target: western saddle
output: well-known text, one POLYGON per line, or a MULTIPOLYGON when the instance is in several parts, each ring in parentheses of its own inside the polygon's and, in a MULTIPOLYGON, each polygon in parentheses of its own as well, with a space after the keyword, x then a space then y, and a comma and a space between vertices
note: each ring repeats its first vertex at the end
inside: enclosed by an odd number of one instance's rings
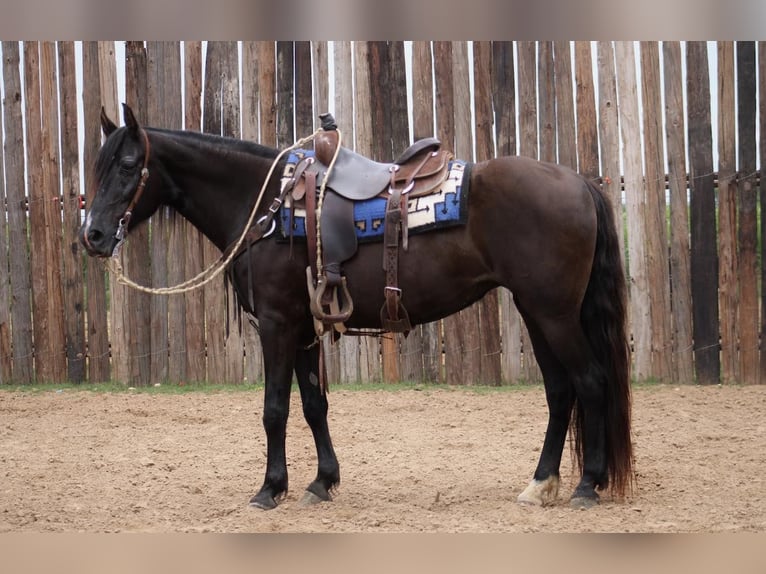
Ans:
POLYGON ((289 194, 292 215, 296 206, 305 207, 307 240, 311 265, 307 269, 307 280, 310 296, 310 304, 318 335, 330 326, 342 334, 346 330, 343 324, 351 316, 353 306, 341 265, 357 252, 357 241, 354 217, 354 202, 380 197, 387 199, 384 223, 384 252, 382 265, 387 277, 381 313, 382 328, 387 331, 408 333, 412 328, 407 311, 402 303, 402 292, 398 285, 398 251, 400 243, 403 250, 408 249, 408 199, 430 194, 439 190, 447 176, 452 153, 442 149, 437 138, 423 138, 410 146, 392 163, 379 163, 339 145, 339 133, 332 114, 321 114, 322 130, 314 138, 314 157, 306 157, 298 163, 290 181, 282 190, 283 199, 289 194), (324 193, 320 196, 324 179, 324 193))

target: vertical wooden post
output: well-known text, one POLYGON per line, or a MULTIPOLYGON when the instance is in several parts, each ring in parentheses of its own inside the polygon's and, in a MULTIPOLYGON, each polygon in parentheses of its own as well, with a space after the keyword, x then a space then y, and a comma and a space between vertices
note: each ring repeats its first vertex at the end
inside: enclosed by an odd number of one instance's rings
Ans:
POLYGON ((756 142, 755 126, 756 122, 756 76, 755 43, 751 41, 737 41, 736 46, 738 143, 739 159, 738 198, 739 282, 740 293, 738 318, 740 349, 740 371, 741 383, 754 384, 759 383, 759 309, 757 277, 758 258, 757 253, 757 225, 756 142))
POLYGON ((275 42, 261 41, 257 45, 259 70, 259 89, 260 143, 273 147, 277 147, 277 121, 276 98, 276 61, 275 42))
POLYGON ((554 53, 555 95, 555 105, 558 163, 577 170, 576 129, 574 104, 571 50, 570 41, 557 41, 553 43, 554 53))
MULTIPOLYGON (((759 145, 760 157, 761 179, 760 190, 760 218, 761 230, 766 229, 766 183, 763 179, 766 168, 766 145, 759 145)), ((766 132, 766 74, 760 72, 759 77, 759 117, 761 138, 766 132)), ((761 258, 761 304, 760 327, 762 335, 766 332, 766 291, 763 287, 766 283, 766 265, 761 258)), ((759 379, 761 384, 766 384, 766 347, 762 341, 761 345, 759 379)), ((766 60, 766 42, 760 41, 758 45, 758 61, 761 68, 766 60)), ((760 247, 762 255, 766 250, 766 234, 762 233, 760 247)))
MULTIPOLYGON (((221 135, 238 139, 241 135, 240 101, 239 58, 238 42, 234 41, 222 42, 221 63, 222 120, 221 135)), ((237 303, 233 286, 227 281, 225 285, 226 292, 225 297, 228 302, 225 307, 228 328, 226 333, 225 346, 225 360, 226 364, 225 381, 232 383, 242 383, 244 379, 244 343, 241 327, 241 313, 237 303)))
POLYGON ((575 72, 577 91, 576 103, 577 117, 578 170, 587 177, 594 178, 599 175, 598 140, 596 124, 595 103, 595 94, 593 77, 592 54, 591 41, 576 41, 575 46, 575 72))
POLYGON ((276 121, 277 129, 277 147, 283 148, 294 143, 295 139, 294 118, 293 120, 295 90, 294 81, 295 77, 294 70, 294 42, 278 41, 276 48, 276 56, 277 60, 276 69, 277 95, 276 121))
MULTIPOLYGON (((2 45, 3 63, 3 77, 5 88, 3 107, 5 131, 4 148, 6 192, 8 215, 8 232, 11 237, 27 237, 29 233, 25 194, 24 139, 22 119, 22 95, 20 65, 20 52, 18 42, 4 41, 2 45)), ((14 381, 23 383, 32 382, 34 378, 33 363, 33 341, 32 308, 29 255, 27 243, 23 241, 12 241, 9 246, 9 265, 11 281, 10 294, 13 304, 11 308, 11 318, 13 329, 11 336, 12 352, 11 376, 14 381)))
MULTIPOLYGON (((152 299, 158 298, 126 287, 124 291, 124 321, 126 333, 124 359, 127 365, 126 382, 132 385, 146 385, 152 382, 151 375, 152 354, 155 350, 167 360, 167 345, 155 347, 152 340, 151 321, 158 318, 151 315, 152 299)), ((126 102, 132 109, 137 120, 141 124, 162 125, 154 119, 158 115, 152 111, 157 104, 156 98, 147 98, 147 57, 146 50, 142 41, 131 41, 126 43, 125 82, 126 102)), ((151 274, 151 262, 148 225, 141 225, 131 231, 130 235, 123 248, 123 256, 126 274, 141 284, 153 284, 151 274)), ((167 244, 157 246, 160 255, 167 251, 167 244)), ((159 214, 152 223, 161 218, 159 214)), ((163 378, 153 382, 164 382, 163 378)))
MULTIPOLYGON (((519 104, 520 113, 519 118, 519 155, 535 158, 539 158, 537 117, 538 119, 536 60, 536 43, 530 41, 518 42, 519 104)), ((521 376, 527 382, 535 382, 541 379, 539 368, 534 357, 531 341, 526 327, 522 322, 520 326, 522 367, 521 376)))
POLYGON ((650 305, 652 368, 652 377, 661 381, 669 381, 672 373, 671 334, 670 315, 667 311, 670 307, 667 228, 667 212, 665 194, 664 150, 662 126, 662 114, 655 112, 662 109, 659 60, 659 46, 657 42, 640 42, 641 62, 644 139, 644 163, 645 167, 647 264, 650 305))
MULTIPOLYGON (((225 320, 226 308, 224 297, 225 290, 223 278, 218 278, 204 286, 208 371, 208 379, 212 382, 224 382, 226 378, 225 320)), ((223 61, 226 42, 214 41, 207 43, 203 97, 203 132, 221 135, 223 127, 222 111, 223 99, 223 61)), ((203 244, 204 261, 205 267, 218 259, 220 255, 219 250, 207 239, 203 244)))
MULTIPOLYGON (((4 149, 0 146, 0 384, 10 383, 12 379, 12 371, 11 318, 11 279, 9 264, 7 214, 10 205, 6 202, 6 189, 4 167, 4 149)), ((4 140, 2 125, 0 122, 0 141, 4 140)))
POLYGON ((620 147, 614 46, 611 41, 600 41, 597 46, 597 59, 599 83, 599 130, 602 188, 611 201, 620 244, 620 250, 625 264, 625 242, 623 216, 623 203, 621 185, 620 147))
MULTIPOLYGON (((494 157, 494 148, 492 132, 493 117, 491 80, 492 60, 492 47, 490 42, 475 42, 473 46, 475 127, 476 137, 476 161, 483 161, 494 157)), ((480 346, 480 364, 479 383, 497 385, 502 383, 501 364, 500 321, 498 302, 498 291, 494 289, 485 295, 478 305, 479 338, 480 346)))
MULTIPOLYGON (((354 56, 354 67, 355 103, 354 111, 355 127, 355 146, 357 152, 369 157, 373 156, 372 137, 372 128, 373 116, 372 105, 369 42, 359 41, 353 44, 354 56)), ((360 379, 369 382, 378 382, 383 379, 381 357, 381 341, 377 338, 361 338, 360 343, 360 379)))
POLYGON ((82 383, 85 379, 85 328, 83 274, 83 251, 79 248, 78 233, 81 222, 78 125, 75 51, 73 42, 58 42, 58 51, 60 78, 60 134, 62 145, 61 157, 62 165, 64 239, 62 247, 64 298, 64 308, 66 315, 66 338, 67 376, 70 381, 82 383))
MULTIPOLYGON (((495 114, 495 124, 496 156, 516 155, 516 115, 514 49, 512 42, 493 42, 492 73, 492 95, 495 114)), ((504 288, 499 290, 498 295, 501 318, 501 364, 502 380, 506 383, 517 383, 521 377, 521 320, 513 302, 511 292, 504 288)))
MULTIPOLYGON (((259 141, 259 122, 260 88, 259 84, 260 64, 258 57, 259 49, 258 42, 248 41, 243 43, 242 56, 242 138, 246 140, 259 141)), ((243 333, 245 349, 244 378, 251 383, 264 380, 262 349, 259 336, 256 330, 250 323, 250 317, 243 323, 243 333)))
POLYGON ((663 42, 663 58, 665 78, 666 123, 667 129, 669 182, 671 209, 670 246, 671 291, 673 315, 673 349, 676 369, 675 380, 682 382, 691 382, 694 378, 692 331, 692 309, 689 240, 689 219, 685 153, 686 147, 683 99, 682 60, 680 42, 663 42))
MULTIPOLYGON (((353 71, 352 58, 352 47, 350 41, 340 41, 334 43, 334 72, 335 84, 334 115, 343 138, 343 143, 346 147, 353 148, 354 130, 354 108, 352 84, 353 71)), ((356 337, 347 337, 343 336, 338 342, 340 361, 339 377, 341 382, 346 383, 360 382, 360 339, 356 337)), ((323 107, 318 107, 318 111, 322 111, 323 107)))
POLYGON ((549 41, 538 42, 539 49, 538 62, 538 91, 539 103, 538 130, 540 142, 539 160, 556 162, 556 98, 553 53, 553 44, 549 41))
MULTIPOLYGON (((434 123, 434 97, 432 51, 430 41, 414 41, 413 46, 412 69, 413 89, 413 134, 415 140, 435 136, 434 123)), ((441 329, 442 321, 435 321, 420 326, 420 330, 422 345, 423 381, 436 383, 443 382, 441 329)))
POLYGON ((718 299, 718 265, 715 234, 711 231, 716 228, 712 144, 712 136, 708 60, 706 43, 694 41, 686 44, 687 72, 686 76, 691 198, 690 213, 691 237, 691 288, 693 304, 693 333, 696 377, 698 382, 704 384, 718 383, 720 378, 718 299))
MULTIPOLYGON (((86 284, 87 300, 87 314, 88 382, 101 382, 110 380, 109 332, 107 320, 106 277, 101 262, 88 258, 86 262, 87 278, 86 284)), ((99 117, 102 104, 98 42, 83 42, 83 97, 84 119, 84 153, 83 158, 85 169, 85 198, 86 208, 90 207, 97 189, 94 170, 95 160, 101 144, 102 131, 99 117)), ((109 116, 114 122, 118 122, 119 118, 110 109, 109 116)))
MULTIPOLYGON (((165 42, 153 41, 147 43, 146 53, 147 63, 146 67, 148 100, 147 105, 147 119, 150 126, 170 129, 182 129, 183 117, 181 97, 181 66, 180 43, 171 41, 165 42)), ((178 255, 186 252, 186 237, 190 235, 191 225, 181 217, 168 218, 169 210, 161 209, 152 218, 152 227, 167 241, 164 245, 155 243, 155 256, 162 258, 167 274, 167 284, 175 285, 185 280, 188 276, 185 265, 187 259, 178 255)), ((184 294, 165 297, 167 308, 167 343, 168 355, 167 378, 169 382, 176 383, 186 381, 188 356, 186 329, 187 313, 184 294)))
POLYGON ((718 255, 719 259, 718 294, 720 314, 721 365, 721 379, 725 384, 739 381, 737 302, 738 298, 737 223, 735 83, 734 42, 718 42, 718 146, 719 164, 718 187, 718 255))
POLYGON ((628 267, 630 290, 629 314, 634 344, 634 374, 637 379, 644 380, 651 376, 651 332, 649 291, 646 264, 646 242, 644 222, 646 208, 645 203, 645 192, 642 168, 636 71, 633 42, 628 41, 616 42, 617 67, 620 119, 620 125, 624 147, 625 192, 627 205, 628 245, 629 256, 628 267))
MULTIPOLYGON (((203 289, 197 289, 186 294, 186 315, 187 379, 192 382, 207 380, 205 332, 205 306, 203 289)), ((184 42, 184 128, 188 130, 201 131, 202 82, 202 65, 201 42, 197 41, 184 42)), ((188 277, 196 276, 203 268, 203 242, 208 240, 197 230, 189 225, 187 237, 187 244, 184 253, 185 268, 188 277)))
MULTIPOLYGON (((389 42, 390 85, 392 137, 393 155, 398 156, 410 143, 407 98, 406 68, 403 42, 389 42)), ((406 338, 399 334, 394 338, 398 341, 399 357, 399 379, 403 381, 422 382, 424 378, 423 371, 423 342, 420 328, 415 327, 406 338)), ((407 252, 400 252, 400 265, 407 265, 407 252)), ((406 307, 407 294, 403 292, 403 301, 406 307)))

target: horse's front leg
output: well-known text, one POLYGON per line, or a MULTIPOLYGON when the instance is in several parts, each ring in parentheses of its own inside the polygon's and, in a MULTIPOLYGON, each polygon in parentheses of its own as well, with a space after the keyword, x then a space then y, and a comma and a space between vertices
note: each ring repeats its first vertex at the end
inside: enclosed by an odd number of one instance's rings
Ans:
POLYGON ((260 320, 260 331, 264 359, 265 381, 265 391, 263 417, 263 424, 267 439, 267 464, 264 482, 258 493, 250 499, 250 505, 263 509, 274 509, 287 491, 288 485, 285 444, 292 375, 297 337, 293 328, 280 322, 260 320))
POLYGON ((299 386, 302 402, 304 416, 312 432, 317 452, 318 462, 318 470, 316 478, 308 487, 301 503, 305 505, 331 500, 330 491, 340 482, 339 465, 332 444, 327 421, 328 405, 327 397, 320 387, 319 359, 321 351, 320 345, 314 345, 307 349, 299 348, 296 355, 295 371, 299 386))

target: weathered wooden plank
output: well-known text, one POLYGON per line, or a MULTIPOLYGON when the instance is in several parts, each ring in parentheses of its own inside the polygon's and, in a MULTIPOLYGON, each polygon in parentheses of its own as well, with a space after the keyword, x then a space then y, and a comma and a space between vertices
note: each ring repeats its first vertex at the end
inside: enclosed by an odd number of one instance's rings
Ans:
POLYGON ((620 250, 625 260, 625 249, 623 215, 623 202, 621 190, 621 176, 619 128, 614 47, 612 41, 600 41, 597 45, 597 59, 599 90, 599 132, 602 188, 611 201, 620 244, 620 250))
POLYGON ((538 42, 538 96, 539 102, 538 129, 540 144, 539 159, 551 162, 556 162, 556 99, 553 54, 553 43, 549 41, 538 42))
MULTIPOLYGON (((392 147, 394 156, 398 156, 410 143, 409 128, 405 56, 403 42, 389 42, 390 87, 389 96, 391 100, 392 147)), ((406 381, 422 382, 424 378, 423 369, 423 341, 420 328, 414 328, 405 339, 400 333, 395 336, 400 355, 399 360, 399 379, 406 381)), ((408 265, 407 260, 407 252, 400 251, 400 266, 408 265)), ((407 294, 403 293, 403 301, 406 308, 407 294)))
MULTIPOLYGON (((110 380, 109 332, 107 320, 106 277, 100 261, 86 258, 86 295, 88 381, 93 383, 110 380)), ((100 115, 102 104, 98 42, 83 42, 83 98, 84 120, 84 145, 83 156, 85 179, 85 200, 86 208, 90 207, 97 189, 94 170, 95 160, 101 144, 101 134, 100 115)), ((118 118, 112 112, 110 116, 117 123, 118 118)))
POLYGON ((27 242, 16 239, 28 237, 29 229, 26 209, 25 182, 24 138, 22 118, 22 95, 19 42, 3 41, 2 46, 4 87, 3 110, 5 131, 4 146, 6 197, 8 216, 9 249, 10 290, 12 331, 11 335, 12 351, 11 377, 14 382, 27 383, 34 381, 32 309, 29 254, 27 242))
MULTIPOLYGON (((314 113, 313 116, 313 129, 317 129, 321 123, 319 115, 329 111, 329 54, 327 41, 311 41, 312 59, 313 81, 314 113)), ((345 141, 349 144, 352 140, 353 128, 350 132, 347 128, 347 136, 345 141)), ((342 87, 353 95, 352 89, 352 85, 350 82, 342 87)), ((346 42, 350 51, 350 43, 346 42)), ((353 109, 351 117, 353 119, 353 109)))
MULTIPOLYGON (((392 125, 392 115, 391 111, 392 99, 390 94, 391 86, 390 75, 391 71, 390 60, 391 55, 387 41, 368 42, 367 51, 369 68, 368 72, 370 96, 370 108, 372 119, 370 134, 372 138, 372 158, 378 161, 389 162, 393 160, 392 125)), ((393 335, 384 337, 381 341, 381 359, 383 380, 387 382, 395 382, 400 380, 399 347, 400 337, 393 335)))
MULTIPOLYGON (((204 290, 197 289, 186 294, 186 314, 187 379, 192 382, 203 381, 207 379, 206 359, 204 290)), ((202 77, 202 62, 201 41, 186 41, 184 45, 184 130, 201 131, 202 77)), ((187 277, 195 276, 203 269, 203 241, 207 241, 199 231, 190 226, 188 229, 184 260, 187 277)))
MULTIPOLYGON (((766 74, 759 72, 759 112, 760 134, 766 134, 766 74)), ((761 230, 766 229, 766 193, 766 184, 760 183, 760 218, 761 230)), ((761 302, 760 329, 762 334, 766 332, 766 290, 761 287, 761 302)), ((759 379, 761 384, 766 384, 766 352, 762 342, 760 357, 760 368, 759 379)), ((758 61, 761 67, 766 60, 766 42, 760 41, 758 45, 758 61)), ((760 165, 762 175, 766 164, 766 145, 759 145, 760 155, 760 165)), ((766 285, 766 266, 761 260, 761 286, 766 285)), ((766 246, 766 235, 761 233, 761 253, 764 253, 764 246, 766 246)))
POLYGON ((758 189, 756 181, 756 74, 755 43, 751 41, 737 41, 736 46, 738 150, 739 154, 738 200, 739 282, 739 308, 737 316, 739 329, 740 353, 740 381, 747 384, 759 383, 760 362, 759 357, 759 332, 758 261, 757 199, 758 189))
POLYGON ((85 381, 86 371, 86 361, 83 268, 83 253, 78 244, 78 233, 81 222, 81 200, 78 124, 75 47, 73 42, 58 42, 58 56, 60 75, 60 99, 61 113, 59 126, 62 146, 61 155, 63 218, 64 230, 62 248, 64 309, 66 316, 66 339, 67 379, 77 383, 85 381))
MULTIPOLYGON (((242 48, 242 138, 246 140, 259 141, 259 123, 260 87, 259 83, 260 67, 258 56, 259 51, 258 42, 245 41, 242 48)), ((251 383, 264 380, 262 349, 258 333, 251 323, 252 317, 248 316, 242 326, 245 351, 243 379, 251 383)))
MULTIPOLYGON (((204 287, 208 373, 208 381, 218 383, 226 381, 226 351, 225 347, 226 325, 226 307, 224 297, 225 291, 223 278, 217 278, 204 287)), ((223 127, 222 111, 223 97, 222 61, 226 43, 219 41, 208 42, 205 58, 205 73, 203 81, 203 132, 221 135, 223 127)), ((219 258, 221 252, 208 240, 203 243, 204 267, 208 266, 219 258)))
MULTIPOLYGON (((61 230, 59 204, 59 192, 56 166, 51 164, 57 160, 57 139, 50 132, 50 116, 54 114, 52 103, 55 93, 55 46, 50 43, 24 42, 24 68, 27 166, 27 187, 29 192, 30 246, 34 331, 35 379, 44 382, 54 382, 65 378, 65 368, 63 336, 63 318, 59 312, 62 308, 60 277, 60 235, 57 243, 54 238, 61 230), (54 203, 58 222, 50 211, 54 203)), ((53 125, 55 129, 58 124, 57 113, 53 125)))
POLYGON ((572 59, 570 41, 557 41, 553 43, 555 83, 555 103, 557 152, 557 162, 577 170, 576 128, 573 89, 572 59))
POLYGON ((278 41, 276 47, 276 66, 277 102, 276 112, 277 140, 277 147, 282 148, 287 147, 295 141, 294 108, 295 89, 294 82, 295 67, 294 62, 294 42, 278 41))
MULTIPOLYGON (((355 99, 354 115, 355 125, 355 147, 356 151, 368 157, 372 157, 372 111, 369 63, 369 42, 359 41, 353 43, 354 61, 354 73, 355 99)), ((382 380, 381 344, 379 338, 365 337, 360 340, 360 378, 365 381, 372 382, 378 382, 382 380)))
MULTIPOLYGON (((239 64, 238 45, 236 41, 221 42, 221 81, 222 103, 222 120, 221 133, 224 137, 241 138, 239 64)), ((241 313, 237 304, 234 290, 232 284, 225 284, 225 304, 226 321, 225 358, 226 364, 225 381, 231 383, 242 383, 244 379, 244 343, 241 327, 241 313)))
POLYGON ((277 122, 276 99, 276 62, 275 43, 270 41, 261 41, 257 43, 259 75, 259 87, 260 143, 273 147, 277 147, 277 122))
MULTIPOLYGON (((183 126, 181 64, 180 43, 171 41, 153 41, 147 43, 146 53, 147 61, 146 73, 149 109, 153 111, 148 120, 151 125, 169 129, 179 129, 183 126)), ((181 217, 175 217, 163 210, 152 218, 152 223, 168 241, 165 245, 157 245, 156 255, 163 258, 169 285, 176 285, 184 281, 188 276, 185 265, 186 258, 177 255, 186 251, 185 240, 192 226, 181 217)), ((183 294, 164 297, 167 301, 167 335, 168 363, 167 378, 170 383, 186 382, 187 376, 186 300, 183 294)))
MULTIPOLYGON (((430 41, 414 41, 412 49, 413 136, 415 141, 427 137, 435 136, 432 50, 430 41)), ((443 382, 441 342, 441 320, 419 326, 421 337, 423 369, 423 381, 435 383, 443 382)))
MULTIPOLYGON (((353 80, 352 46, 350 41, 335 41, 334 46, 334 77, 335 81, 334 116, 342 136, 343 145, 350 148, 354 148, 354 108, 352 84, 353 80)), ((352 383, 360 381, 360 338, 345 336, 338 341, 339 353, 339 380, 343 383, 352 383)), ((319 103, 317 111, 321 113, 327 110, 319 103)), ((321 73, 318 69, 316 73, 321 73)))
MULTIPOLYGON (((4 171, 3 148, 0 146, 0 384, 10 383, 12 379, 11 310, 11 279, 9 261, 8 243, 9 239, 7 219, 7 211, 5 175, 4 171)), ((0 123, 0 140, 4 140, 3 131, 0 123)))
MULTIPOLYGON (((539 157, 537 86, 536 42, 525 41, 518 44, 519 110, 519 155, 535 158, 539 157)), ((520 326, 522 370, 521 377, 527 382, 541 381, 541 375, 533 351, 527 328, 522 321, 520 326)))
POLYGON ((44 220, 45 282, 47 314, 49 319, 48 330, 48 349, 44 351, 50 355, 51 363, 51 381, 59 381, 67 379, 66 354, 65 315, 62 280, 62 220, 60 170, 59 156, 60 152, 59 135, 59 105, 57 59, 55 42, 47 41, 40 44, 42 156, 42 193, 44 220))
MULTIPOLYGON (((493 42, 492 75, 492 99, 495 112, 495 125, 496 155, 501 156, 516 154, 516 115, 514 50, 512 42, 493 42)), ((501 369, 503 383, 517 383, 521 378, 521 319, 514 305, 510 291, 501 288, 498 292, 500 312, 501 344, 501 369)))
POLYGON ((595 103, 595 92, 594 88, 591 41, 576 41, 575 46, 575 62, 577 126, 578 170, 587 177, 595 179, 599 174, 598 139, 596 122, 595 103))
MULTIPOLYGON (((125 382, 131 385, 147 385, 153 382, 165 382, 161 380, 151 381, 152 354, 156 350, 167 355, 167 345, 155 347, 152 340, 151 321, 158 318, 151 315, 153 300, 159 298, 136 290, 126 288, 124 292, 125 302, 123 310, 126 333, 125 343, 127 370, 125 382)), ((147 98, 147 53, 142 41, 132 41, 125 44, 125 79, 126 103, 131 107, 138 123, 162 126, 159 115, 155 110, 165 102, 153 97, 147 98)), ((123 246, 124 271, 131 279, 145 285, 153 285, 151 271, 151 253, 149 241, 150 231, 148 225, 142 225, 130 231, 129 239, 123 246)), ((159 245, 158 250, 163 258, 168 245, 159 245)), ((158 218, 153 218, 152 226, 158 218)))
MULTIPOLYGON (((313 78, 311 41, 296 41, 295 46, 295 52, 294 56, 295 62, 295 111, 296 139, 308 136, 314 131, 314 118, 319 115, 313 111, 313 78)), ((291 145, 295 141, 285 142, 285 145, 291 145)))
POLYGON ((649 289, 651 331, 652 377, 661 381, 670 381, 672 370, 671 340, 670 307, 667 228, 667 207, 665 197, 665 178, 662 115, 654 110, 662 110, 660 67, 659 62, 659 43, 646 41, 640 43, 642 85, 644 149, 646 204, 646 234, 647 274, 649 289))
POLYGON ((685 157, 686 147, 683 95, 682 60, 680 42, 663 42, 663 56, 665 87, 667 147, 671 217, 670 234, 670 258, 671 294, 673 321, 673 352, 675 359, 675 380, 679 382, 690 382, 694 380, 692 330, 692 309, 690 263, 688 194, 685 157))
POLYGON ((712 146, 711 105, 707 45, 703 42, 694 41, 686 44, 687 73, 686 78, 688 136, 689 140, 689 164, 691 196, 690 213, 691 263, 691 288, 693 303, 693 332, 696 378, 699 383, 706 384, 719 383, 720 377, 718 299, 718 265, 715 234, 716 222, 712 146))
POLYGON ((736 177, 736 120, 735 85, 734 42, 718 42, 717 50, 718 64, 718 153, 719 157, 718 192, 718 297, 720 314, 721 366, 721 378, 723 383, 731 383, 739 381, 738 336, 738 324, 737 319, 738 301, 737 200, 736 177))
MULTIPOLYGON (((127 287, 118 282, 114 274, 109 274, 109 336, 111 356, 111 376, 113 380, 125 382, 128 377, 128 336, 124 314, 127 307, 127 287)), ((99 73, 101 100, 108 116, 115 122, 119 124, 122 117, 122 111, 118 105, 117 89, 115 43, 108 41, 98 41, 99 73)), ((123 249, 119 256, 122 267, 126 268, 127 249, 123 249)))
POLYGON ((640 127, 634 45, 629 40, 615 43, 615 50, 618 64, 617 71, 621 133, 623 144, 623 155, 628 234, 628 271, 630 288, 629 313, 630 323, 633 339, 633 375, 639 380, 647 380, 651 375, 651 337, 650 306, 645 246, 646 242, 644 221, 646 212, 645 190, 643 178, 640 139, 640 127))
MULTIPOLYGON (((492 95, 491 74, 492 64, 492 47, 490 42, 474 42, 473 47, 475 123, 476 142, 475 147, 476 151, 475 160, 480 162, 494 157, 492 95)), ((501 362, 500 318, 498 304, 498 290, 492 290, 484 296, 477 306, 479 324, 480 364, 479 383, 498 385, 502 383, 501 362)))

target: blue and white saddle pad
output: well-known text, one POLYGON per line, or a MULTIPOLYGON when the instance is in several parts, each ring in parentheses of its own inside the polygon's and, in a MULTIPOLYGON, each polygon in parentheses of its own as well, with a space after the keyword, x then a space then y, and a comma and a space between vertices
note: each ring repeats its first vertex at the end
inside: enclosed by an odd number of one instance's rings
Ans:
MULTIPOLYGON (((408 234, 415 234, 437 229, 465 224, 467 217, 468 174, 467 162, 460 160, 451 160, 448 166, 448 175, 438 192, 408 200, 408 234)), ((354 202, 354 215, 357 238, 361 242, 370 242, 382 239, 387 199, 376 197, 369 200, 354 202)), ((282 187, 290 180, 296 164, 303 158, 314 156, 313 150, 295 150, 289 154, 281 182, 282 187)), ((288 194, 288 199, 280 210, 279 218, 280 238, 286 241, 290 236, 291 202, 288 194)), ((296 208, 293 220, 293 237, 306 237, 304 208, 296 208)))

